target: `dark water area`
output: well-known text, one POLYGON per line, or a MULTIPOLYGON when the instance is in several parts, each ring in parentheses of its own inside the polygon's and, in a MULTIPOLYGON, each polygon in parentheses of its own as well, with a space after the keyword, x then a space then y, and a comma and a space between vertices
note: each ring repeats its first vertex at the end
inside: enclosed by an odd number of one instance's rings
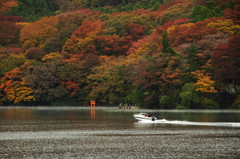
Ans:
POLYGON ((194 158, 223 158, 236 159, 240 158, 240 111, 228 110, 180 110, 154 110, 132 109, 119 109, 116 107, 98 107, 94 110, 87 107, 33 107, 29 108, 25 107, 2 107, 0 110, 0 159, 25 159, 36 158, 40 159, 57 158, 82 158, 86 159, 99 158, 116 158, 123 159, 130 158, 161 158, 165 159, 194 158), (133 113, 143 112, 150 113, 160 119, 153 122, 137 122, 133 117, 133 113))

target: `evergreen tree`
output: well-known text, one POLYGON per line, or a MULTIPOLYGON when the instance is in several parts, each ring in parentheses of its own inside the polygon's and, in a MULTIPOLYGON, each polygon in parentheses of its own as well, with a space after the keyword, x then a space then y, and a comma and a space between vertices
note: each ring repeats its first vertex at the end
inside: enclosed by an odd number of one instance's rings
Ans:
POLYGON ((197 15, 195 19, 194 18, 194 22, 203 21, 206 19, 201 15, 197 15))
POLYGON ((157 1, 161 4, 164 4, 164 0, 159 0, 157 1))
POLYGON ((206 8, 210 10, 210 11, 217 7, 217 5, 215 1, 208 1, 206 5, 206 8))
POLYGON ((192 72, 197 70, 197 60, 196 56, 198 52, 198 49, 193 43, 187 51, 187 61, 189 65, 189 71, 192 72))
POLYGON ((120 5, 122 6, 126 6, 128 4, 124 1, 126 0, 123 0, 120 5))
POLYGON ((126 11, 130 12, 134 10, 134 5, 132 4, 128 4, 126 7, 126 11))
POLYGON ((203 21, 209 18, 214 17, 220 17, 222 16, 225 9, 228 8, 234 8, 234 3, 231 1, 226 4, 222 4, 220 8, 218 6, 217 8, 217 3, 214 1, 208 1, 206 5, 206 8, 205 6, 197 5, 193 10, 189 17, 190 18, 191 18, 193 22, 203 21))
POLYGON ((195 76, 190 72, 194 72, 197 71, 198 67, 197 66, 197 58, 196 56, 198 52, 198 49, 193 43, 187 51, 186 62, 188 65, 188 70, 187 68, 185 74, 184 78, 185 82, 194 82, 194 83, 196 82, 196 78, 192 78, 195 76))
POLYGON ((18 6, 14 8, 8 13, 6 14, 9 15, 22 16, 24 20, 31 21, 36 21, 41 18, 47 16, 49 16, 55 12, 53 2, 53 0, 19 0, 19 2, 18 6))
POLYGON ((29 22, 33 22, 38 20, 36 16, 32 14, 28 15, 30 16, 25 16, 25 20, 29 22))
POLYGON ((227 5, 226 7, 229 8, 233 10, 235 5, 233 1, 231 0, 227 5))
POLYGON ((193 10, 189 17, 194 20, 191 20, 194 22, 201 21, 205 20, 208 16, 210 11, 209 10, 209 9, 203 6, 199 5, 197 5, 193 10))
POLYGON ((166 31, 164 31, 162 37, 162 53, 169 53, 175 55, 177 54, 173 48, 172 48, 170 44, 170 40, 168 36, 168 32, 166 31))
POLYGON ((152 8, 151 11, 157 11, 161 4, 157 1, 152 8))
MULTIPOLYGON (((229 8, 233 10, 235 5, 233 1, 232 0, 230 1, 226 4, 222 4, 219 8, 220 12, 223 13, 226 8, 229 8)), ((222 13, 221 16, 223 15, 222 13)))
POLYGON ((216 9, 214 9, 210 11, 207 17, 209 18, 214 17, 218 17, 220 15, 214 10, 216 9))

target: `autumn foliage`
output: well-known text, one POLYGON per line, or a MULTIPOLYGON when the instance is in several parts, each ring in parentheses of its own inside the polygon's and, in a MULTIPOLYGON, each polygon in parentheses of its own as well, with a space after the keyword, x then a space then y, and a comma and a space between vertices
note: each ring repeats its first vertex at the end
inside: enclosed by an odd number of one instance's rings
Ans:
POLYGON ((213 67, 215 72, 215 76, 218 80, 228 82, 226 83, 231 83, 235 85, 239 85, 239 76, 240 70, 239 72, 240 62, 240 46, 238 41, 240 40, 240 35, 233 35, 235 36, 231 37, 227 43, 219 45, 216 50, 216 51, 213 52, 212 59, 213 67))
POLYGON ((0 0, 0 15, 3 13, 10 11, 12 7, 14 7, 18 5, 18 1, 14 0, 0 0))
POLYGON ((43 11, 34 10, 30 8, 23 10, 23 5, 28 6, 27 2, 31 2, 36 7, 37 1, 13 1, 0 0, 0 104, 5 105, 76 105, 80 106, 88 104, 90 100, 96 100, 99 104, 108 105, 116 105, 128 103, 135 104, 143 108, 160 108, 164 109, 187 108, 197 109, 210 108, 226 108, 231 107, 238 108, 235 104, 239 104, 240 66, 239 47, 240 35, 240 3, 236 0, 231 1, 223 0, 212 1, 202 0, 194 1, 190 0, 152 1, 137 0, 121 1, 104 1, 100 0, 90 1, 41 1, 44 6, 43 11), (227 95, 229 100, 223 101, 223 95, 227 95))
POLYGON ((2 102, 11 101, 14 103, 12 104, 17 104, 22 101, 34 101, 36 100, 32 94, 32 88, 29 87, 28 88, 26 79, 21 79, 20 77, 22 76, 22 72, 19 68, 15 68, 15 69, 5 73, 5 75, 2 79, 5 83, 1 85, 1 87, 0 88, 4 91, 1 91, 5 94, 2 94, 3 98, 1 99, 0 100, 2 102))
POLYGON ((27 25, 22 29, 20 39, 21 44, 22 42, 22 47, 25 48, 38 47, 43 48, 46 41, 56 34, 58 30, 56 27, 57 19, 57 18, 53 16, 51 17, 47 17, 43 18, 36 22, 31 23, 27 25))

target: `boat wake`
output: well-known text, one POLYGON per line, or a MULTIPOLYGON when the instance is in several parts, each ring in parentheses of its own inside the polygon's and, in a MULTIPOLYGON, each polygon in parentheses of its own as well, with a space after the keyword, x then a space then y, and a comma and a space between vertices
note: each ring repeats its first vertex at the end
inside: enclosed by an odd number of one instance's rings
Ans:
POLYGON ((189 125, 204 126, 213 126, 228 127, 240 127, 240 123, 238 122, 194 122, 186 121, 182 121, 174 120, 176 121, 171 121, 164 119, 158 119, 160 120, 150 121, 151 120, 137 121, 140 123, 156 123, 169 124, 184 125, 189 125))

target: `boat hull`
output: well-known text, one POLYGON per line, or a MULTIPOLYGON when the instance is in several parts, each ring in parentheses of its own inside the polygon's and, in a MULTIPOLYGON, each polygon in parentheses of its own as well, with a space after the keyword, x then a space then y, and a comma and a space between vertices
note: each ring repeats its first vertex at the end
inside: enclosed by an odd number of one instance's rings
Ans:
POLYGON ((155 117, 152 117, 147 115, 144 113, 138 113, 140 114, 135 114, 133 115, 136 120, 141 121, 154 121, 158 118, 155 117))
POLYGON ((139 121, 148 120, 152 120, 152 118, 150 117, 146 117, 135 115, 134 114, 134 118, 139 121))

